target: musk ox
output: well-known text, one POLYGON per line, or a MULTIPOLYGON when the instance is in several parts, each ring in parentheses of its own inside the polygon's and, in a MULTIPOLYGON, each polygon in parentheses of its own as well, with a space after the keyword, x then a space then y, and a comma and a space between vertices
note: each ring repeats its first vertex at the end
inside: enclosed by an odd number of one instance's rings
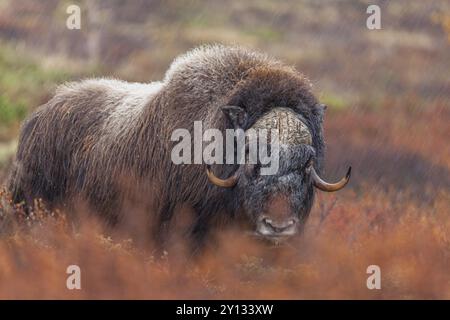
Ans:
POLYGON ((133 212, 124 209, 124 204, 138 199, 144 203, 149 216, 151 234, 160 240, 170 231, 174 213, 179 206, 189 206, 195 213, 189 234, 196 243, 202 243, 212 226, 223 220, 244 220, 255 234, 267 239, 283 239, 301 230, 311 210, 315 188, 326 191, 335 191, 343 188, 349 179, 350 172, 336 184, 327 183, 319 177, 324 155, 324 142, 322 126, 325 107, 311 94, 309 81, 293 68, 265 55, 241 48, 216 45, 197 48, 175 59, 162 81, 145 84, 108 79, 91 79, 60 86, 51 100, 36 110, 23 125, 13 170, 8 184, 15 202, 32 203, 33 199, 39 198, 52 207, 73 208, 81 198, 92 211, 105 217, 108 222, 116 224, 125 217, 132 218, 133 212), (229 128, 247 130, 254 127, 279 130, 281 144, 278 173, 271 175, 260 175, 261 166, 257 164, 214 165, 198 164, 174 164, 171 160, 171 151, 174 145, 170 135, 176 128, 186 128, 192 132, 194 121, 202 121, 204 128, 216 128, 222 131, 229 128))

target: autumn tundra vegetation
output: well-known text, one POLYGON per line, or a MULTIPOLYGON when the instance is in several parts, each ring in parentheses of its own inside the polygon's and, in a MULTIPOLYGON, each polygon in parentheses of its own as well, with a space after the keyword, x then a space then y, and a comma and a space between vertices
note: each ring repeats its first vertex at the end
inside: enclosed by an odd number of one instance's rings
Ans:
POLYGON ((75 219, 63 208, 51 209, 43 200, 35 199, 28 204, 15 203, 5 188, 0 195, 0 298, 279 298, 450 299, 450 200, 450 150, 448 145, 450 110, 448 7, 441 1, 413 1, 406 7, 394 2, 380 4, 383 17, 381 30, 369 30, 365 27, 366 3, 260 2, 193 2, 186 8, 179 2, 143 2, 124 6, 118 2, 88 6, 92 14, 78 33, 64 28, 64 3, 54 0, 38 5, 33 1, 5 1, 0 10, 0 181, 3 185, 12 171, 21 123, 39 106, 50 100, 57 86, 65 82, 94 77, 115 77, 131 81, 154 81, 162 78, 173 57, 204 43, 239 44, 279 58, 309 77, 316 98, 328 106, 324 120, 325 154, 321 176, 331 181, 337 181, 350 163, 353 169, 351 181, 337 193, 318 193, 303 232, 280 244, 257 240, 233 225, 224 225, 213 232, 201 255, 194 256, 183 240, 197 214, 188 206, 180 206, 170 225, 171 231, 163 251, 155 249, 141 218, 149 213, 141 208, 141 197, 129 199, 125 211, 135 217, 115 226, 105 225, 83 198, 73 203, 78 213, 75 219), (81 290, 68 290, 66 286, 68 265, 78 265, 82 271, 81 290), (381 268, 381 289, 368 290, 366 284, 370 264, 381 268))

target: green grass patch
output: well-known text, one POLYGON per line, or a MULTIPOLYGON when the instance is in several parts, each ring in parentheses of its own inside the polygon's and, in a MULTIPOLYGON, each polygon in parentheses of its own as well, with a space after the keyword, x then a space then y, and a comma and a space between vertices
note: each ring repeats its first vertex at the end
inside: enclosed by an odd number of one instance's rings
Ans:
POLYGON ((27 113, 27 109, 25 105, 21 103, 15 103, 11 102, 8 98, 4 96, 0 96, 0 125, 9 125, 15 122, 20 121, 25 117, 27 113))
POLYGON ((255 37, 259 40, 268 41, 274 42, 282 40, 282 34, 276 30, 272 28, 262 27, 256 27, 254 28, 250 28, 244 31, 244 34, 255 37))
POLYGON ((343 97, 332 93, 326 93, 321 96, 319 100, 323 103, 327 105, 331 110, 342 110, 348 107, 349 106, 349 102, 343 97))
POLYGON ((12 101, 16 102, 16 104, 38 104, 37 98, 44 96, 57 83, 70 79, 70 74, 61 70, 49 68, 45 68, 40 65, 38 61, 28 56, 24 50, 10 45, 6 43, 0 42, 0 89, 1 95, 12 101))
POLYGON ((17 128, 19 123, 23 120, 30 111, 42 103, 57 84, 70 79, 70 74, 58 69, 47 68, 40 65, 39 61, 30 57, 23 49, 4 42, 0 42, 0 140, 4 140, 10 135, 9 133, 13 134, 13 128, 17 128))

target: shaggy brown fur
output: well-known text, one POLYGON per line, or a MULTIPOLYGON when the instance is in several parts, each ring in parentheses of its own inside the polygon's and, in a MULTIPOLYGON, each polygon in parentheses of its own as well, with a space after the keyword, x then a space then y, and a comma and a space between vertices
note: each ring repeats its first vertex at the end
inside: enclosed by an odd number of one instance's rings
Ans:
MULTIPOLYGON (((41 198, 52 206, 73 206, 73 199, 83 198, 93 211, 103 215, 112 223, 119 222, 126 213, 123 208, 124 203, 136 199, 146 202, 146 207, 157 219, 155 234, 161 235, 169 225, 176 205, 187 204, 198 213, 191 230, 195 237, 202 238, 208 229, 211 215, 221 211, 233 216, 238 208, 237 197, 234 189, 223 189, 208 183, 204 165, 173 165, 170 156, 174 143, 170 139, 173 130, 179 128, 193 129, 193 121, 203 121, 204 129, 211 128, 223 129, 232 127, 219 107, 226 105, 235 105, 244 108, 249 115, 248 128, 263 113, 275 107, 291 108, 303 116, 311 132, 319 168, 323 156, 322 111, 311 93, 308 81, 293 69, 266 56, 237 47, 206 46, 191 51, 175 60, 161 83, 146 84, 132 84, 115 80, 97 79, 68 84, 59 88, 53 98, 39 109, 24 123, 14 168, 8 185, 16 202, 25 201, 29 203, 35 198, 41 198)), ((235 170, 235 166, 218 166, 214 169, 217 176, 228 176, 235 170)))

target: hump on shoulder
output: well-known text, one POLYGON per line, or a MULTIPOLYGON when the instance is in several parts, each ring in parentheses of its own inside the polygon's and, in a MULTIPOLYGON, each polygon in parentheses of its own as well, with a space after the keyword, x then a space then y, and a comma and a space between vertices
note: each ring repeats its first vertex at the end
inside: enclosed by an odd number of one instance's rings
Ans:
POLYGON ((197 47, 177 57, 172 63, 166 73, 164 78, 164 82, 192 79, 214 81, 221 79, 225 79, 239 81, 249 70, 263 66, 282 66, 281 62, 263 53, 258 52, 242 46, 234 45, 229 46, 220 44, 212 44, 197 47))

